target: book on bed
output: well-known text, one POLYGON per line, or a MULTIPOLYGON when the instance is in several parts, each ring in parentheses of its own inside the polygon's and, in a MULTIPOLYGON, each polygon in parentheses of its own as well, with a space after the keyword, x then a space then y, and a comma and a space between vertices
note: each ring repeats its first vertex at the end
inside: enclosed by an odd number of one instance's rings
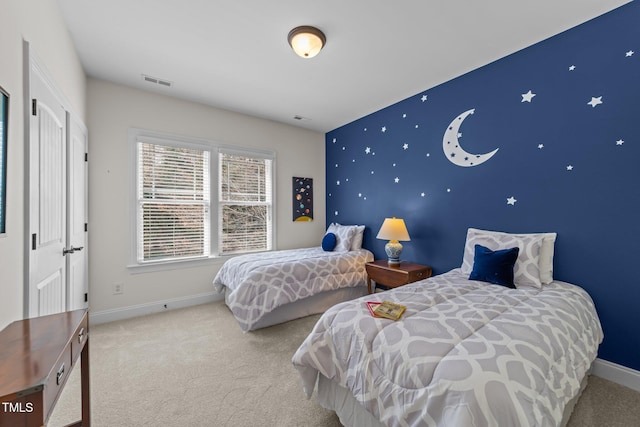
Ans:
POLYGON ((384 301, 374 309, 373 312, 375 315, 393 320, 398 320, 407 308, 405 306, 388 301, 384 301))
POLYGON ((381 306, 381 302, 367 301, 366 304, 368 309, 370 313, 373 317, 382 317, 376 314, 375 313, 374 311, 380 304, 381 306))

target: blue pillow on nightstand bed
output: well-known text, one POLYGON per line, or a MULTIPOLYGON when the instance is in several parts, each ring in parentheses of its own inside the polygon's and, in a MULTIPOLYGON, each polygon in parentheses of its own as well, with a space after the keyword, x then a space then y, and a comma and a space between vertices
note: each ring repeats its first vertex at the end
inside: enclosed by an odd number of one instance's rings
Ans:
POLYGON ((327 233, 322 240, 322 249, 325 251, 333 251, 336 245, 337 241, 336 235, 333 233, 327 233))
POLYGON ((511 288, 515 288, 514 279, 514 266, 519 254, 519 247, 493 251, 481 245, 475 244, 475 251, 473 267, 469 280, 477 280, 505 286, 511 288))

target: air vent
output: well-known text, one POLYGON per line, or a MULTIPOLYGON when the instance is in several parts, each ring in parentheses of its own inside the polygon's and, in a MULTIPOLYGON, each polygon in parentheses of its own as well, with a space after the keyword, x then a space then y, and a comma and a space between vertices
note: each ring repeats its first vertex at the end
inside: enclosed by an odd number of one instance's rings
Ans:
POLYGON ((172 86, 172 82, 147 75, 143 74, 141 75, 143 80, 149 83, 155 84, 167 87, 171 87, 172 86))

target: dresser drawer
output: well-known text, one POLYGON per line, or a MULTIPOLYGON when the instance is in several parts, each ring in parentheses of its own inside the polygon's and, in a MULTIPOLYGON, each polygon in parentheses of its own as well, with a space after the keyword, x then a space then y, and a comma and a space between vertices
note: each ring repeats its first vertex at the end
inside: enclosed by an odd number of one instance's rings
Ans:
POLYGON ((72 336, 71 343, 71 359, 74 364, 83 349, 88 337, 88 316, 85 314, 80 324, 72 336))
POLYGON ((53 408, 71 370, 72 365, 71 356, 71 345, 68 345, 61 354, 53 368, 44 386, 44 407, 47 420, 53 408))
POLYGON ((428 278, 432 275, 430 269, 423 269, 425 270, 410 271, 408 275, 408 282, 406 283, 410 283, 428 278))

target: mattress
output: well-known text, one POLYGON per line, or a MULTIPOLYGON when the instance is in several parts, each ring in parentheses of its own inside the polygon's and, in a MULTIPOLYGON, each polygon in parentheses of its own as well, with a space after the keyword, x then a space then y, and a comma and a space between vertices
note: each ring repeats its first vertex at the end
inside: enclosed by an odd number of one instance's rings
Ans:
POLYGON ((360 407, 382 426, 415 426, 562 425, 567 407, 577 398, 603 336, 593 302, 587 293, 578 286, 556 281, 542 287, 512 289, 471 280, 457 268, 447 273, 373 296, 369 296, 334 306, 323 315, 293 357, 293 363, 301 375, 304 393, 310 398, 319 377, 347 390, 360 407), (402 318, 396 322, 371 316, 364 302, 382 298, 405 305, 407 309, 402 318))

